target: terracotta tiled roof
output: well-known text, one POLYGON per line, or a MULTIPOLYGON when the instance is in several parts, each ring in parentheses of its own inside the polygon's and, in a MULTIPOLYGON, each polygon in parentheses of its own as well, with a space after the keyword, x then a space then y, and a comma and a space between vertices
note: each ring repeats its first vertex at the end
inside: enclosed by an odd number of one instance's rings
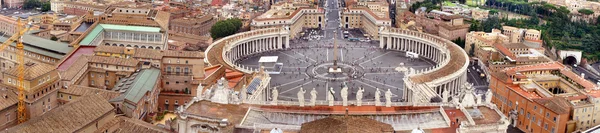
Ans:
POLYGON ((168 31, 168 27, 170 18, 170 13, 162 11, 158 11, 155 17, 155 20, 162 29, 166 31, 167 29, 168 31))
POLYGON ((58 89, 59 93, 63 93, 72 95, 77 96, 95 95, 95 94, 99 95, 105 99, 106 100, 108 100, 116 97, 120 95, 120 92, 107 90, 94 88, 93 87, 89 87, 78 85, 72 85, 65 89, 58 89))
POLYGON ((80 71, 84 70, 83 68, 87 66, 88 60, 89 55, 83 55, 79 57, 67 70, 63 71, 60 72, 61 78, 62 79, 69 80, 73 80, 73 79, 80 71))
POLYGON ((78 99, 69 103, 59 107, 51 110, 43 115, 29 120, 16 126, 3 131, 9 133, 34 133, 57 132, 76 132, 85 127, 91 124, 95 121, 107 114, 113 111, 113 106, 99 95, 89 95, 78 99))
POLYGON ((566 114, 570 113, 571 104, 565 99, 560 97, 550 97, 548 98, 544 98, 534 99, 533 101, 545 107, 558 114, 566 114))
POLYGON ((136 66, 139 62, 138 60, 134 59, 115 58, 111 57, 97 56, 92 56, 89 58, 89 62, 96 63, 109 64, 113 65, 130 66, 136 66))
MULTIPOLYGON (((27 80, 32 80, 38 77, 53 71, 56 69, 53 66, 40 63, 26 63, 26 64, 24 67, 25 71, 24 72, 24 79, 27 80)), ((18 67, 12 67, 12 68, 5 71, 4 72, 4 73, 15 77, 19 75, 18 67)))
POLYGON ((106 123, 105 126, 99 128, 96 132, 98 133, 102 133, 106 130, 112 128, 116 128, 115 132, 113 133, 168 133, 169 131, 159 127, 143 121, 130 118, 122 116, 119 116, 113 119, 113 120, 106 123))
POLYGON ((345 116, 333 116, 325 118, 302 124, 300 131, 300 133, 360 133, 374 133, 391 132, 395 132, 392 126, 388 124, 384 123, 371 119, 363 117, 345 116))
POLYGON ((135 50, 135 52, 133 56, 134 58, 151 59, 162 59, 162 55, 160 50, 150 49, 138 48, 134 48, 135 50))
MULTIPOLYGON (((213 103, 209 101, 200 101, 195 103, 194 103, 185 110, 184 113, 191 115, 208 118, 215 119, 228 119, 229 123, 234 123, 236 124, 241 122, 241 121, 244 117, 249 107, 245 105, 223 104, 213 103)), ((226 128, 223 132, 232 132, 233 130, 233 125, 228 125, 231 127, 226 128)))
POLYGON ((162 55, 168 57, 176 57, 193 58, 204 58, 204 52, 190 51, 179 51, 165 50, 167 51, 162 51, 162 55))
POLYGON ((1 91, 0 94, 4 94, 2 95, 0 95, 0 110, 3 110, 7 108, 17 104, 18 101, 17 94, 13 92, 10 90, 0 90, 1 91), (5 93, 6 97, 4 95, 5 93))
POLYGON ((96 46, 96 49, 95 47, 94 52, 102 52, 113 53, 117 53, 121 54, 125 52, 124 51, 125 47, 112 46, 98 45, 100 46, 96 46))

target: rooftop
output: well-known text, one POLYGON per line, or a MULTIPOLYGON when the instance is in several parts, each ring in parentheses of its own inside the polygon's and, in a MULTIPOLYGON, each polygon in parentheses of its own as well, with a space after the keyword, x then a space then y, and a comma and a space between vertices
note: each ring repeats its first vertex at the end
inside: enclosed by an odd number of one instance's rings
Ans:
MULTIPOLYGON (((29 51, 35 53, 36 53, 57 59, 62 59, 63 56, 70 52, 73 48, 74 47, 69 47, 67 43, 57 42, 59 41, 54 41, 46 39, 29 34, 26 34, 22 36, 22 38, 23 42, 25 47, 24 46, 25 51, 29 51)), ((0 36, 0 42, 2 42, 6 41, 9 37, 0 36)), ((16 43, 14 42, 10 44, 12 47, 16 47, 16 43)))
MULTIPOLYGON (((29 62, 25 64, 24 69, 27 71, 24 71, 24 79, 30 81, 41 76, 50 72, 54 71, 54 67, 53 66, 40 63, 35 63, 29 62)), ((5 72, 4 70, 4 74, 6 74, 17 77, 19 73, 18 68, 19 67, 13 67, 9 69, 8 68, 5 72)))
POLYGON ((394 132, 394 128, 391 125, 371 119, 363 117, 347 116, 333 116, 317 120, 311 122, 303 123, 301 128, 300 133, 320 133, 324 132, 331 133, 373 133, 390 132, 394 132))
POLYGON ((157 82, 160 75, 160 70, 155 68, 151 68, 149 69, 144 69, 142 70, 138 73, 132 75, 133 79, 129 78, 125 78, 120 81, 117 84, 113 90, 126 90, 123 95, 122 95, 110 101, 114 101, 127 100, 136 103, 142 99, 145 95, 146 93, 151 91, 157 86, 157 82))
POLYGON ((113 111, 113 106, 105 100, 99 95, 88 95, 51 110, 45 114, 41 116, 33 118, 29 120, 14 127, 1 131, 8 133, 30 133, 53 132, 76 132, 100 118, 113 111))
POLYGON ((62 59, 62 61, 58 67, 57 69, 62 71, 66 70, 72 66, 78 59, 80 56, 85 55, 93 55, 93 51, 95 47, 91 47, 81 46, 68 54, 68 57, 62 59))
POLYGON ((59 89, 59 93, 63 93, 72 95, 77 96, 96 95, 97 95, 101 96, 104 100, 108 100, 116 97, 120 95, 120 93, 119 92, 101 89, 79 85, 72 85, 68 87, 70 88, 64 89, 59 89))
POLYGON ((92 56, 89 58, 89 62, 93 63, 97 63, 115 65, 128 66, 133 67, 138 65, 139 61, 135 59, 133 59, 117 58, 100 56, 92 56))
POLYGON ((138 26, 121 25, 109 24, 98 24, 91 32, 90 31, 81 42, 78 43, 81 45, 91 45, 90 43, 104 30, 118 30, 123 31, 142 32, 147 32, 156 33, 160 32, 161 28, 156 27, 138 26))

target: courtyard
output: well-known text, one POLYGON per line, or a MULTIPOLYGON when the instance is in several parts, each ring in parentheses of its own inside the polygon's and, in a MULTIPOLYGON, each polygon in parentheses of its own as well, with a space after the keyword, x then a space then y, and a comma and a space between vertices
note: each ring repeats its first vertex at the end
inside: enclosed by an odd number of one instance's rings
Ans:
MULTIPOLYGON (((337 53, 337 65, 342 69, 342 73, 329 73, 329 68, 333 66, 334 60, 333 40, 321 40, 307 41, 305 40, 293 41, 288 49, 257 54, 236 61, 235 62, 254 69, 259 69, 259 61, 262 56, 278 56, 278 63, 283 63, 279 74, 271 74, 270 88, 277 88, 279 92, 279 100, 292 101, 297 101, 297 94, 301 87, 306 91, 305 97, 310 97, 310 91, 314 88, 318 93, 317 100, 326 100, 326 88, 333 87, 335 100, 341 101, 340 92, 345 82, 348 87, 348 100, 356 100, 356 93, 359 88, 364 88, 363 101, 374 101, 375 92, 378 87, 381 92, 380 98, 384 100, 384 94, 389 88, 392 93, 392 101, 405 101, 401 98, 404 87, 403 79, 406 73, 397 70, 398 67, 411 68, 418 70, 434 66, 434 62, 422 58, 412 59, 405 57, 406 53, 399 51, 387 50, 379 49, 376 43, 356 42, 352 42, 342 39, 337 39, 337 43, 339 47, 337 53)), ((264 66, 268 68, 271 66, 264 66)))

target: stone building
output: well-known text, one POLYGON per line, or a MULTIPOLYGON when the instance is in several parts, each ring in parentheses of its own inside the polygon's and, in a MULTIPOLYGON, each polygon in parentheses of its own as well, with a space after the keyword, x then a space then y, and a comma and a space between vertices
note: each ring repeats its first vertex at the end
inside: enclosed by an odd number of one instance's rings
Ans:
POLYGON ((134 59, 118 58, 107 57, 101 56, 92 56, 88 58, 88 70, 89 70, 87 78, 88 80, 87 84, 83 83, 85 85, 92 87, 103 89, 110 89, 114 87, 117 83, 117 82, 123 78, 128 77, 134 72, 139 69, 139 61, 134 59))
POLYGON ((389 17, 389 4, 385 1, 375 1, 373 2, 359 2, 355 5, 350 5, 342 12, 341 17, 341 27, 348 29, 360 29, 366 34, 368 34, 368 37, 374 40, 379 40, 379 31, 382 27, 391 26, 391 20, 389 17))
POLYGON ((159 83, 161 74, 160 69, 154 68, 150 68, 148 69, 143 69, 131 75, 130 77, 121 79, 114 88, 110 90, 115 91, 122 92, 120 96, 109 100, 110 103, 116 106, 117 113, 121 113, 130 118, 143 120, 145 118, 151 113, 157 113, 157 102, 159 93, 161 89, 159 83))
POLYGON ((450 40, 455 40, 459 38, 463 39, 463 41, 466 37, 466 35, 471 24, 467 24, 463 23, 463 17, 459 15, 452 15, 450 16, 442 16, 441 18, 442 22, 438 25, 439 28, 438 35, 443 38, 450 40))
MULTIPOLYGON (((46 39, 29 34, 22 35, 23 41, 25 54, 24 59, 26 62, 41 63, 41 64, 54 65, 58 63, 63 57, 73 49, 72 47, 68 47, 68 44, 54 41, 46 39)), ((16 43, 13 43, 8 46, 1 52, 0 59, 0 69, 4 70, 16 67, 17 65, 17 54, 16 43)), ((0 37, 0 41, 5 41, 9 38, 5 37, 0 37)))
POLYGON ((565 66, 558 62, 539 63, 538 64, 507 68, 492 74, 490 82, 490 89, 494 94, 492 102, 496 104, 502 112, 512 120, 511 125, 523 131, 532 132, 572 132, 583 131, 599 124, 594 122, 600 119, 598 107, 599 95, 597 85, 572 72, 565 66))
POLYGON ((205 15, 194 17, 186 17, 174 19, 170 21, 169 28, 170 32, 179 33, 189 34, 201 36, 209 36, 211 27, 216 23, 218 19, 214 16, 211 14, 203 14, 205 15))
POLYGON ((251 30, 264 29, 268 28, 281 27, 285 27, 289 28, 290 32, 290 38, 294 38, 298 36, 301 31, 305 28, 321 28, 326 24, 324 16, 324 10, 319 8, 311 7, 311 4, 294 3, 284 2, 280 2, 271 6, 271 9, 259 16, 253 19, 251 25, 250 23, 251 30))
POLYGON ((0 129, 4 129, 17 125, 17 104, 18 100, 17 95, 13 90, 0 90, 0 118, 2 120, 4 120, 0 122, 0 129))
MULTIPOLYGON (((61 86, 59 80, 60 78, 58 72, 51 67, 53 66, 40 63, 27 62, 24 67, 26 71, 24 73, 25 76, 23 82, 25 99, 24 100, 26 104, 26 115, 30 118, 34 118, 40 116, 58 106, 57 97, 57 91, 61 86)), ((18 91, 17 87, 19 82, 17 77, 18 77, 19 72, 17 67, 14 67, 3 71, 3 79, 2 88, 12 90, 16 92, 18 91)))
POLYGON ((17 126, 0 131, 3 133, 26 132, 50 132, 48 131, 57 132, 123 132, 156 133, 167 133, 169 131, 145 122, 138 120, 116 115, 114 107, 101 96, 95 94, 91 94, 82 97, 79 99, 50 111, 47 114, 20 124, 17 126))

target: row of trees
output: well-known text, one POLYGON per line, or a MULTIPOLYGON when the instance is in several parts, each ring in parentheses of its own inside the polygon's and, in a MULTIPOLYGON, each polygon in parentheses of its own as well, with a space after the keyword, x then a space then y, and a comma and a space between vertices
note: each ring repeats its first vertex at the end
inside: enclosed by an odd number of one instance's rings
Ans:
POLYGON ((498 29, 502 30, 502 26, 498 17, 494 16, 492 16, 485 20, 480 22, 481 21, 474 20, 471 24, 469 28, 469 31, 478 31, 491 32, 493 28, 494 29, 498 29))
POLYGON ((39 0, 25 0, 23 4, 23 9, 31 9, 40 8, 42 12, 50 11, 51 7, 50 1, 42 2, 39 0))
MULTIPOLYGON (((573 21, 569 16, 571 12, 566 7, 562 6, 558 7, 554 5, 544 2, 533 2, 527 3, 526 1, 512 0, 488 0, 485 6, 510 11, 517 13, 531 16, 531 19, 515 19, 509 20, 505 19, 501 19, 500 23, 503 23, 504 25, 541 30, 542 32, 542 39, 546 46, 553 47, 560 49, 579 49, 585 52, 584 57, 589 59, 596 60, 600 59, 600 40, 595 38, 600 37, 600 21, 596 21, 596 25, 581 21, 573 21), (548 23, 540 24, 541 20, 538 18, 542 18, 548 23)), ((577 12, 584 15, 590 15, 594 13, 592 10, 586 9, 582 9, 577 12)))
POLYGON ((242 21, 240 19, 234 18, 235 19, 230 19, 222 20, 217 22, 212 26, 210 31, 211 35, 212 38, 215 39, 225 37, 236 33, 240 29, 242 25, 242 21))

